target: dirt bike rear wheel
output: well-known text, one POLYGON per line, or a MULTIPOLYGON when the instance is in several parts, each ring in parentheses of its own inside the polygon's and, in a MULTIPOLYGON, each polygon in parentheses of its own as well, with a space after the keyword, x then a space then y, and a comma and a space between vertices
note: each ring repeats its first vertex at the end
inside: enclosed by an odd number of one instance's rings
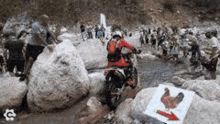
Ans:
MULTIPOLYGON (((118 81, 113 80, 115 79, 113 78, 108 78, 108 75, 112 75, 110 74, 109 74, 105 77, 107 77, 106 80, 106 100, 107 104, 111 110, 115 110, 116 108, 120 103, 120 101, 121 95, 118 95, 112 96, 113 91, 114 92, 118 92, 116 91, 117 87, 114 83, 118 81)), ((123 79, 120 80, 123 81, 123 79)), ((113 71, 112 73, 114 73, 113 71)))
POLYGON ((117 96, 112 96, 112 92, 116 89, 114 85, 108 85, 108 86, 106 94, 106 98, 107 104, 110 108, 111 110, 115 110, 117 106, 118 106, 120 102, 120 97, 122 96, 118 95, 120 96, 115 95, 117 96))

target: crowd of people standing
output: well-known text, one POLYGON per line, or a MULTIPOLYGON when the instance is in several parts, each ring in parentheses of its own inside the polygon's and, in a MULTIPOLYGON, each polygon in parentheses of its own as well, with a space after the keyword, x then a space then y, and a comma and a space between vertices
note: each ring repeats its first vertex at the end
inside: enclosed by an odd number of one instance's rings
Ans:
POLYGON ((162 29, 162 28, 147 29, 142 27, 139 31, 140 33, 140 40, 139 38, 142 48, 145 43, 148 49, 150 49, 150 51, 158 51, 161 49, 162 53, 160 57, 165 60, 167 61, 171 59, 176 60, 175 65, 177 65, 178 64, 181 52, 182 52, 183 58, 185 58, 189 57, 190 62, 193 67, 193 69, 195 69, 201 65, 209 72, 210 72, 209 76, 206 76, 205 79, 216 79, 216 69, 217 67, 219 50, 218 45, 218 41, 217 37, 218 33, 217 30, 209 30, 202 33, 194 33, 190 30, 184 29, 184 32, 177 29, 170 30, 167 28, 162 29), (201 39, 201 35, 205 34, 205 38, 201 39), (204 55, 203 57, 201 51, 204 51, 204 55))
POLYGON ((83 41, 85 41, 85 39, 93 39, 94 37, 97 38, 105 38, 105 30, 106 30, 104 26, 102 25, 104 24, 92 26, 90 22, 89 22, 87 26, 83 25, 85 24, 80 25, 81 33, 83 41), (93 31, 95 34, 95 36, 93 36, 93 31))

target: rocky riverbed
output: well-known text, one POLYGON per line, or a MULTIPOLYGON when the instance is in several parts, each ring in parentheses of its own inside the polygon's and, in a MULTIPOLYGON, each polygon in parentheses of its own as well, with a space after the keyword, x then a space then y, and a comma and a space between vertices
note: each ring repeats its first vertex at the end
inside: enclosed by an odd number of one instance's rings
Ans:
POLYGON ((142 53, 137 58, 136 65, 137 65, 139 81, 138 88, 133 90, 131 88, 127 88, 122 95, 124 100, 115 111, 109 111, 107 106, 100 103, 98 99, 99 92, 103 90, 103 86, 105 78, 103 73, 107 63, 106 54, 107 56, 106 46, 106 42, 103 46, 99 39, 91 39, 83 41, 79 38, 81 34, 74 34, 66 32, 59 37, 63 42, 54 46, 53 51, 49 51, 47 48, 39 55, 30 72, 29 81, 19 82, 17 77, 12 77, 8 74, 1 74, 0 80, 4 82, 0 84, 0 92, 1 96, 0 105, 0 123, 7 123, 3 116, 5 109, 9 108, 13 108, 18 115, 12 123, 31 124, 43 123, 48 124, 53 123, 64 123, 68 124, 79 123, 104 123, 108 124, 117 123, 133 123, 137 124, 144 123, 163 123, 155 119, 143 114, 156 89, 159 84, 165 84, 174 86, 196 92, 196 95, 184 120, 184 124, 192 123, 207 124, 214 124, 220 122, 218 114, 220 107, 219 99, 220 101, 219 88, 220 77, 219 74, 217 80, 204 81, 202 68, 201 68, 192 73, 192 69, 189 65, 189 58, 183 59, 179 56, 183 63, 175 65, 173 60, 166 62, 152 54, 160 52, 162 51, 152 51, 146 46, 140 46, 139 41, 139 36, 138 32, 134 32, 132 37, 125 37, 125 40, 137 48, 142 49, 142 53))

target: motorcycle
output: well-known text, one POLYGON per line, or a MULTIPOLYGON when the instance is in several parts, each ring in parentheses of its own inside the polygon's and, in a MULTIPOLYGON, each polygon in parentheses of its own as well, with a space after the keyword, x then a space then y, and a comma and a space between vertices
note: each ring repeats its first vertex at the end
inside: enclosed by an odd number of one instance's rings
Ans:
MULTIPOLYGON (((104 74, 106 77, 105 89, 106 93, 106 100, 107 104, 110 108, 112 110, 116 109, 116 108, 119 104, 121 101, 121 95, 127 86, 131 86, 132 89, 136 88, 138 81, 138 76, 137 69, 134 65, 134 59, 130 59, 132 58, 132 52, 128 52, 128 53, 122 55, 125 59, 126 60, 132 62, 131 66, 120 68, 115 66, 107 69, 106 68, 104 74), (132 77, 132 84, 129 84, 128 82, 128 78, 131 77, 132 77), (133 61, 130 61, 131 60, 133 61), (130 72, 132 73, 129 73, 130 72)), ((141 53, 140 49, 137 53, 138 54, 140 54, 141 53)))

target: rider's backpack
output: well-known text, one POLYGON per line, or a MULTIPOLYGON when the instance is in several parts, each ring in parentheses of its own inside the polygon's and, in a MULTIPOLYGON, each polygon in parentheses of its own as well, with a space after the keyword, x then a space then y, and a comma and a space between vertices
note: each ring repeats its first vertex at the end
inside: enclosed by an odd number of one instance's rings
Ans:
POLYGON ((114 39, 111 41, 110 42, 108 46, 108 53, 111 54, 116 54, 117 50, 118 49, 120 44, 120 39, 119 41, 115 41, 115 39, 114 39))
POLYGON ((107 57, 109 62, 115 62, 119 60, 120 60, 120 54, 119 56, 120 52, 119 47, 120 43, 120 39, 119 41, 114 41, 114 38, 112 42, 111 40, 110 43, 108 45, 108 50, 107 48, 108 52, 108 56, 107 57))

